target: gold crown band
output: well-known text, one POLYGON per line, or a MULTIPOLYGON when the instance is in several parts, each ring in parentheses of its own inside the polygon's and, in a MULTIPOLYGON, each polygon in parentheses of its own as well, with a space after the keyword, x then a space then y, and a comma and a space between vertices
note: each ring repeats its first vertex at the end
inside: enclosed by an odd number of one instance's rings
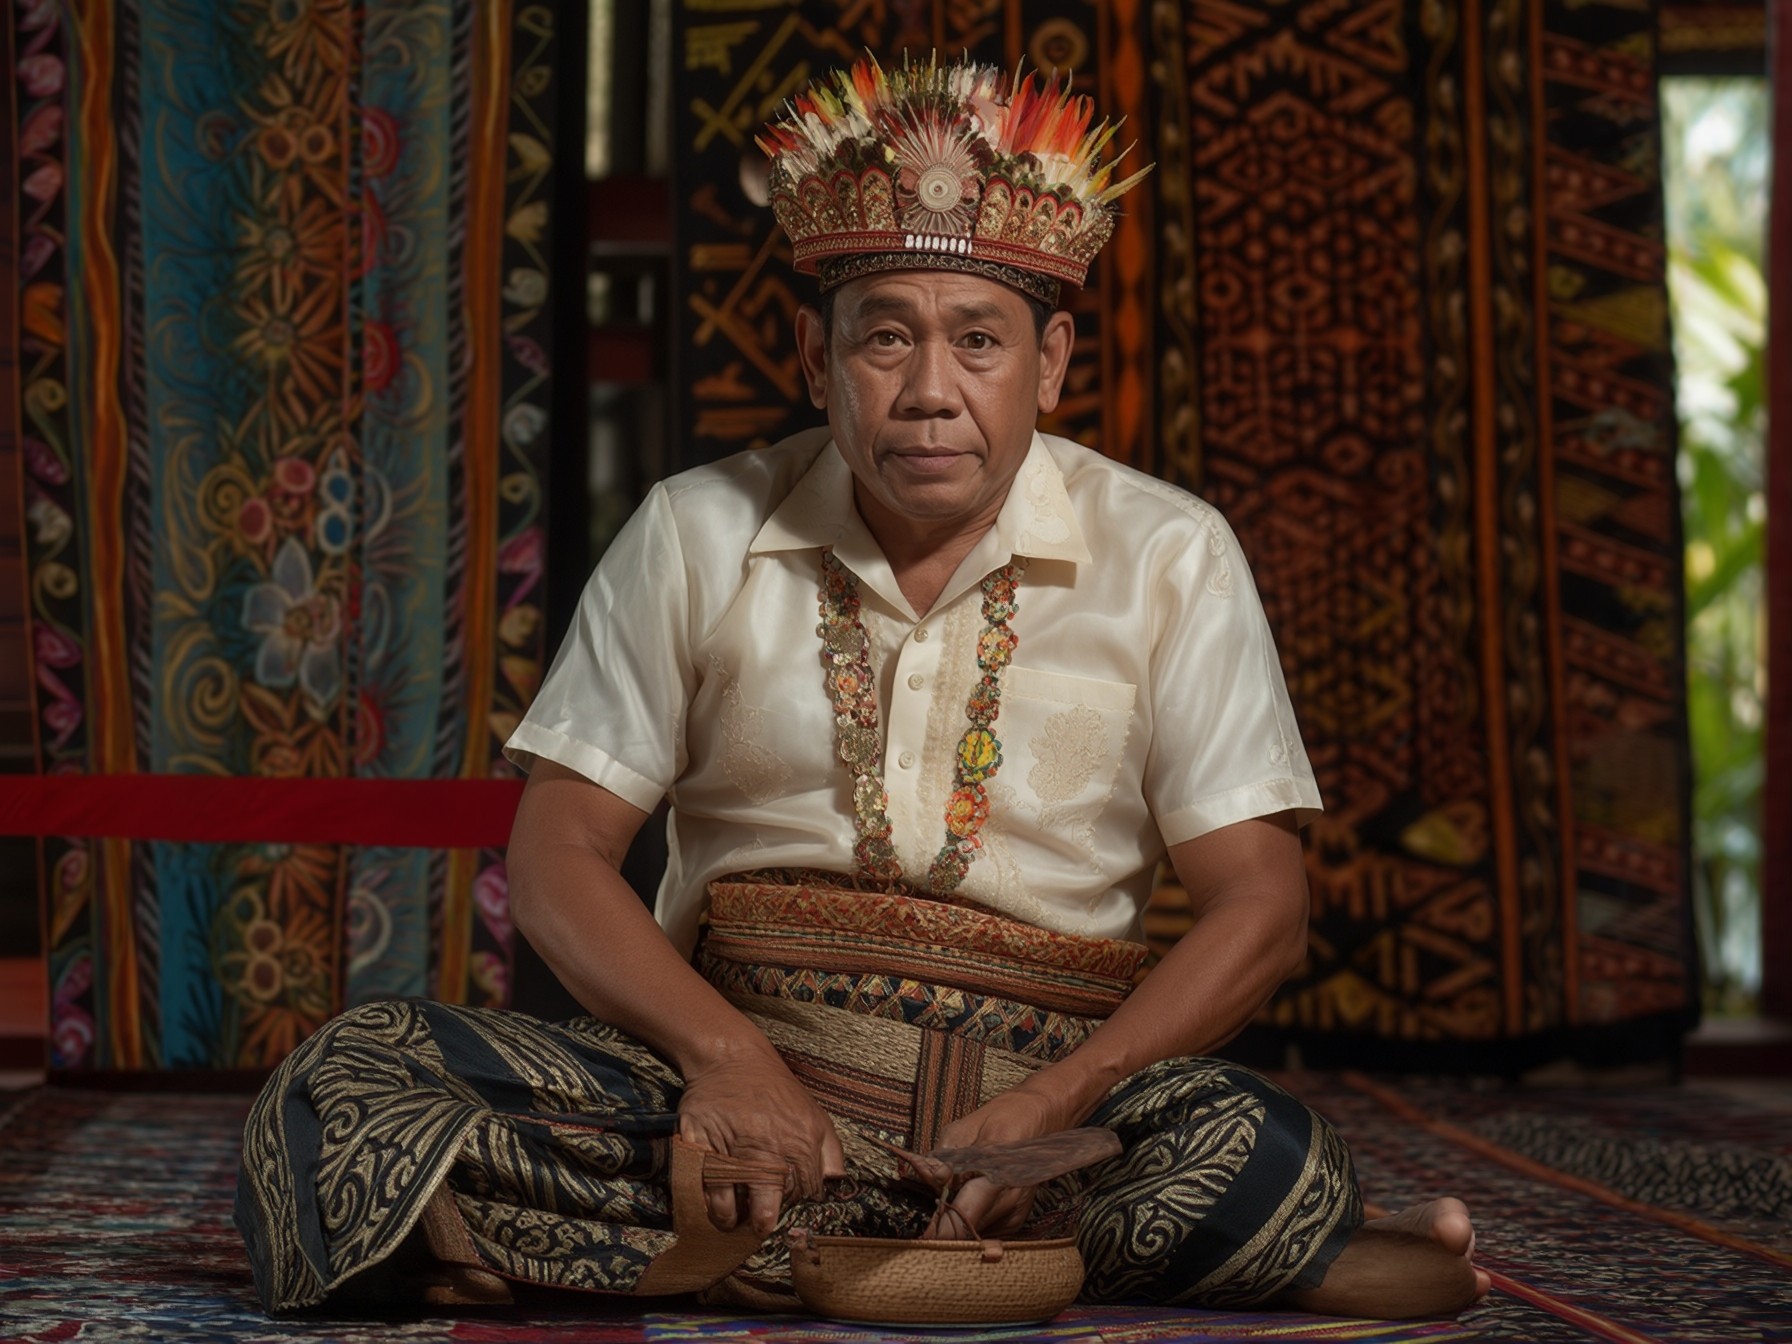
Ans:
POLYGON ((793 263, 799 272, 812 272, 831 259, 867 255, 894 255, 913 254, 925 257, 962 256, 1039 274, 1047 278, 1078 285, 1084 282, 1088 263, 1024 246, 982 237, 964 236, 958 237, 878 229, 856 229, 792 240, 793 263))
POLYGON ((1056 310, 1060 294, 1060 284, 1055 278, 982 258, 948 253, 903 251, 880 253, 861 253, 823 259, 817 265, 822 294, 863 276, 901 270, 948 270, 981 276, 1009 286, 1056 310))

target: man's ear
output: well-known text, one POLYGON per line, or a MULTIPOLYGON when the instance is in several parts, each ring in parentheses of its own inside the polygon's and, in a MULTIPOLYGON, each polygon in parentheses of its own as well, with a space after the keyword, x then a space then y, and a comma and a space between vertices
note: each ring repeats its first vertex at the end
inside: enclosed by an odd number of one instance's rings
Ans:
POLYGON ((1037 408, 1041 414, 1056 410, 1075 340, 1073 319, 1067 311, 1060 310, 1053 313, 1047 322, 1041 340, 1041 364, 1037 408))
POLYGON ((827 338, 820 312, 813 306, 803 305, 795 317, 795 332, 797 347, 812 404, 819 409, 826 409, 827 359, 827 338))

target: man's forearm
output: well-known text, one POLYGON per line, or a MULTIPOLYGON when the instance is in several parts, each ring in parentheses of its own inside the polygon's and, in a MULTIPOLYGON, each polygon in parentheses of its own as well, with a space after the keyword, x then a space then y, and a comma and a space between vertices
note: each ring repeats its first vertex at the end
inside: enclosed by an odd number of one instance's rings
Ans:
POLYGON ((564 845, 531 856, 520 875, 525 896, 517 911, 519 926, 573 995, 593 1015, 639 1039, 668 1058, 684 1074, 744 1048, 770 1048, 764 1037, 677 952, 632 888, 604 858, 580 846, 564 845))
POLYGON ((619 871, 621 859, 648 814, 555 762, 537 761, 514 822, 508 861, 512 915, 516 923, 578 1001, 598 1018, 636 1037, 672 1061, 684 1076, 744 1053, 772 1053, 768 1040, 703 979, 673 946, 619 871))
POLYGON ((1299 955, 1291 957, 1286 934, 1266 935, 1254 914, 1235 905, 1209 909, 1104 1024, 1064 1060, 1038 1075, 1038 1083, 1062 1091, 1066 1112, 1073 1112, 1072 1125, 1085 1119, 1112 1087, 1137 1071, 1166 1058, 1209 1053, 1237 1033, 1281 984, 1299 955))
POLYGON ((1172 849, 1171 855, 1196 912, 1193 925, 1112 1016, 1065 1059, 1036 1075, 1036 1086, 1052 1090, 1071 1125, 1085 1119, 1114 1085, 1141 1069, 1166 1058, 1210 1053, 1244 1027, 1299 963, 1306 950, 1307 895, 1299 841, 1290 817, 1250 821, 1172 849))

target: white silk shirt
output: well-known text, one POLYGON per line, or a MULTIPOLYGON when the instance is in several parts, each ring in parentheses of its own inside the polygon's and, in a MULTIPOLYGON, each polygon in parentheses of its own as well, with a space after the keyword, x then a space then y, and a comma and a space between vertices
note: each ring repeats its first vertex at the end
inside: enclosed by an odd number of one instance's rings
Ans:
POLYGON ((991 812, 959 894, 1024 922, 1082 935, 1141 940, 1140 914, 1165 847, 1241 820, 1291 809, 1305 822, 1321 805, 1265 617, 1236 538, 1218 513, 1195 497, 1063 439, 1036 435, 1000 513, 924 617, 917 617, 854 506, 850 470, 822 428, 676 476, 655 487, 599 563, 543 686, 504 750, 522 768, 546 756, 649 811, 668 797, 670 863, 654 904, 657 919, 678 947, 692 949, 710 879, 741 869, 796 866, 851 872, 855 834, 849 774, 839 760, 817 629, 824 546, 856 575, 877 679, 892 841, 909 880, 922 882, 946 838, 944 819, 983 627, 981 578, 1018 555, 1028 557, 1012 625, 1019 643, 1000 683, 1001 770, 987 785, 991 812))

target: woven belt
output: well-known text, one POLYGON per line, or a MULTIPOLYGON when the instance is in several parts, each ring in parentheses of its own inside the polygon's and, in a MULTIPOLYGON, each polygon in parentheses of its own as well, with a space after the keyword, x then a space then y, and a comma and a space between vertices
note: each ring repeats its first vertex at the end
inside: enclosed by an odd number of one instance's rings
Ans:
POLYGON ((1018 923, 977 907, 876 890, 854 889, 808 875, 743 874, 711 883, 707 931, 697 962, 705 975, 764 1030, 793 1072, 830 1112, 868 1123, 906 1147, 926 1152, 943 1128, 1038 1068, 1075 1048, 1128 995, 1147 952, 1141 944, 1075 937, 1018 923))

